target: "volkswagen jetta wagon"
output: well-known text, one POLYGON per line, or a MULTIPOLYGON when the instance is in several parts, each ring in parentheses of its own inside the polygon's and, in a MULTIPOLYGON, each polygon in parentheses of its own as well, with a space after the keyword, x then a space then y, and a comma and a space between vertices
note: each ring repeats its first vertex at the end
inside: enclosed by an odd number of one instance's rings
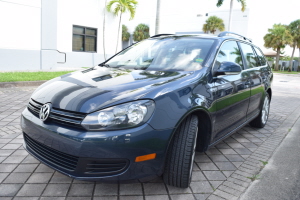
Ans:
POLYGON ((66 175, 79 180, 120 182, 125 181, 147 181, 161 175, 166 184, 184 188, 189 186, 191 180, 195 151, 204 152, 245 125, 261 128, 267 123, 272 92, 271 85, 273 74, 261 50, 245 37, 229 32, 223 32, 219 36, 199 35, 177 35, 165 34, 157 35, 128 47, 98 66, 64 75, 53 79, 38 87, 31 97, 27 107, 22 113, 21 124, 24 136, 24 147, 31 155, 52 168, 66 175))

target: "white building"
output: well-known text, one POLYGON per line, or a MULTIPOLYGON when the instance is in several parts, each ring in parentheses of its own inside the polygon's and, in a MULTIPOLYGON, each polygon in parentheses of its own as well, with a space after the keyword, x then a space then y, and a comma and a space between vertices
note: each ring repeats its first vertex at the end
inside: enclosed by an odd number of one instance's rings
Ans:
MULTIPOLYGON (((2 30, 0 33, 0 71, 17 70, 48 70, 60 67, 90 67, 96 65, 104 60, 103 45, 103 38, 104 0, 10 0, 0 1, 0 15, 2 30)), ((118 19, 110 13, 105 12, 105 49, 107 57, 115 53, 116 47, 118 23, 118 19)), ((120 42, 117 49, 121 50, 120 42)))
MULTIPOLYGON (((104 44, 106 57, 107 58, 116 53, 117 34, 119 18, 114 16, 105 10, 105 0, 8 0, 0 1, 0 12, 1 24, 3 28, 0 32, 0 71, 19 70, 48 70, 60 68, 87 67, 94 66, 104 61, 104 44), (105 33, 103 36, 103 27, 105 27, 105 33), (105 26, 103 26, 104 22, 104 13, 105 15, 105 26)), ((202 33, 202 27, 206 19, 210 16, 215 15, 223 19, 227 28, 229 11, 223 10, 211 11, 212 5, 215 7, 215 2, 209 6, 206 0, 160 0, 159 25, 158 33, 202 33)), ((128 27, 131 34, 137 25, 141 23, 147 24, 150 28, 150 35, 154 35, 156 31, 157 4, 157 0, 138 0, 138 4, 134 20, 129 21, 129 14, 123 14, 122 23, 128 27)), ((248 35, 250 10, 248 9, 244 12, 234 9, 232 19, 232 31, 251 38, 251 35, 248 35)), ((121 34, 120 32, 118 47, 118 51, 122 49, 121 34)))
MULTIPOLYGON (((208 18, 209 17, 214 15, 219 17, 223 19, 225 26, 225 31, 228 25, 229 13, 229 9, 223 9, 214 11, 211 7, 206 0, 160 0, 159 13, 159 27, 158 33, 168 33, 172 34, 179 33, 203 33, 202 29, 203 25, 208 18)), ((143 23, 148 25, 150 29, 150 35, 154 35, 156 31, 156 17, 157 1, 142 0, 138 0, 139 3, 136 12, 135 18, 132 21, 126 20, 130 17, 124 17, 123 24, 127 26, 131 34, 133 33, 135 28, 139 23, 143 23)), ((248 37, 249 18, 250 10, 246 9, 244 13, 239 9, 233 9, 232 16, 232 25, 231 31, 248 37)), ((213 3, 215 9, 216 2, 213 3)), ((218 31, 214 34, 216 35, 220 32, 218 31)))

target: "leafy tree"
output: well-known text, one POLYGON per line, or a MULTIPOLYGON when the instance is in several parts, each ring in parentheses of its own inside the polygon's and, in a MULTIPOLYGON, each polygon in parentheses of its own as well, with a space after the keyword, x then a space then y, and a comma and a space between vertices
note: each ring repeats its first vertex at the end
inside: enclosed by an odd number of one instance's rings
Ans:
POLYGON ((291 57, 287 55, 285 55, 279 59, 282 61, 287 61, 291 60, 291 57))
MULTIPOLYGON (((299 48, 299 58, 300 56, 300 19, 296 20, 290 23, 288 27, 290 32, 293 37, 293 41, 291 45, 290 45, 293 49, 292 54, 289 65, 289 70, 292 71, 292 63, 294 55, 294 54, 296 47, 299 48)), ((299 63, 300 65, 300 61, 299 59, 299 63)))
POLYGON ((212 16, 210 17, 206 20, 206 24, 204 24, 202 29, 205 33, 210 32, 213 34, 215 33, 217 29, 221 31, 224 31, 225 28, 224 23, 222 19, 216 16, 212 16))
POLYGON ((264 36, 264 46, 267 48, 271 48, 275 51, 277 52, 276 57, 275 71, 279 70, 278 69, 279 58, 280 54, 280 51, 283 47, 284 49, 286 45, 291 44, 293 38, 286 26, 281 24, 274 24, 273 27, 274 28, 268 29, 268 33, 264 36))
MULTIPOLYGON (((233 0, 231 0, 230 5, 229 21, 228 27, 228 31, 230 31, 231 27, 231 20, 232 12, 233 4, 233 0)), ((243 11, 244 12, 246 8, 246 0, 237 0, 240 4, 241 2, 241 11, 243 11)), ((223 5, 224 0, 218 0, 217 5, 217 7, 219 7, 223 5)))
POLYGON ((134 41, 140 41, 146 39, 150 37, 149 34, 149 27, 145 24, 139 24, 135 29, 134 34, 133 32, 133 37, 134 41))
POLYGON ((130 20, 134 18, 135 14, 135 13, 137 2, 136 0, 111 0, 107 5, 106 7, 108 12, 112 12, 115 16, 118 16, 120 14, 119 24, 117 41, 116 52, 117 54, 117 50, 119 38, 120 27, 122 16, 122 14, 128 11, 130 14, 130 20))
POLYGON ((128 28, 124 25, 122 25, 122 41, 128 41, 130 37, 130 33, 128 32, 128 28))

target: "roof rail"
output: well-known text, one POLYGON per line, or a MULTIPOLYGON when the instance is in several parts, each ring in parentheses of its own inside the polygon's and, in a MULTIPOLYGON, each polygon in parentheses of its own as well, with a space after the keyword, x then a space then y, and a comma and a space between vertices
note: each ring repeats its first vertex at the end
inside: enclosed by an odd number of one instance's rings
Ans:
POLYGON ((151 36, 151 38, 163 36, 173 35, 175 34, 156 34, 158 35, 151 36))
POLYGON ((233 32, 223 31, 225 32, 221 32, 218 36, 219 37, 223 37, 227 35, 235 35, 240 37, 244 39, 245 40, 247 40, 251 42, 252 44, 252 40, 243 36, 233 32))

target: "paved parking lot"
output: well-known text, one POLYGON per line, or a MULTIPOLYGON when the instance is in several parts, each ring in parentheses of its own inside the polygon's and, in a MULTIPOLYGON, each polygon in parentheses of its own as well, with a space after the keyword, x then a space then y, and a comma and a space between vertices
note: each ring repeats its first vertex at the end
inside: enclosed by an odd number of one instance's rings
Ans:
POLYGON ((33 199, 77 199, 83 200, 87 199, 116 200, 155 200, 208 199, 237 199, 246 190, 267 161, 289 131, 300 114, 300 95, 299 91, 300 77, 294 76, 275 75, 270 115, 268 123, 263 129, 257 129, 247 126, 206 152, 196 154, 192 182, 189 188, 183 189, 167 186, 159 178, 148 183, 122 184, 107 184, 74 180, 57 172, 42 164, 26 152, 22 146, 23 139, 19 125, 19 118, 22 111, 25 107, 34 88, 0 88, 0 199, 33 199))

